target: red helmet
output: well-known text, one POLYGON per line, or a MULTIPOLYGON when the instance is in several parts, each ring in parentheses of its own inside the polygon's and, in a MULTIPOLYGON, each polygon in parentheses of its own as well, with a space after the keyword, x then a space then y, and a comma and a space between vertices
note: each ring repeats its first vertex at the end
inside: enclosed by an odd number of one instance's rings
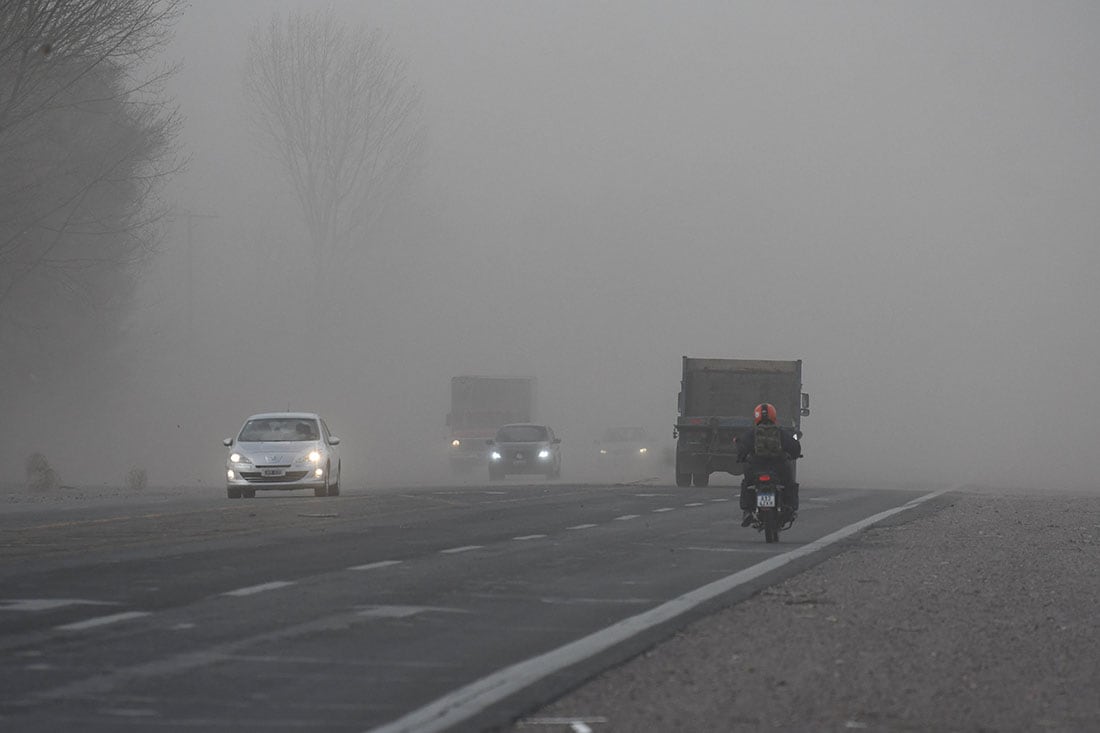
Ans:
POLYGON ((759 424, 763 422, 774 423, 777 421, 777 413, 775 407, 769 403, 760 403, 754 409, 754 424, 759 424))

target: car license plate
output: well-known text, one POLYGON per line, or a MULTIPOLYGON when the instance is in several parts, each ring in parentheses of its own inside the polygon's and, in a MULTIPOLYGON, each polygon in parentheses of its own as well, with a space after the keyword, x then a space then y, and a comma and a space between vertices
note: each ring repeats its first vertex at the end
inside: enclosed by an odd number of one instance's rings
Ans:
POLYGON ((770 491, 757 492, 757 506, 761 508, 775 508, 775 493, 770 491))
POLYGON ((285 470, 281 469, 262 469, 262 475, 265 477, 280 477, 285 476, 285 470))

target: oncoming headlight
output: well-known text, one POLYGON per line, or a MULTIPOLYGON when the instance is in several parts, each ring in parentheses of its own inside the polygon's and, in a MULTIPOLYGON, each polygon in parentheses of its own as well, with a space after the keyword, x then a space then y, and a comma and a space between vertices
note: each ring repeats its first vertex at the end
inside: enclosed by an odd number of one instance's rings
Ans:
POLYGON ((502 459, 502 455, 497 451, 491 451, 490 457, 492 461, 499 461, 502 459))
POLYGON ((550 458, 550 451, 547 449, 541 449, 538 454, 538 458, 544 460, 550 458))
POLYGON ((648 452, 648 448, 644 447, 642 447, 639 449, 639 453, 641 454, 645 454, 648 452))
POLYGON ((311 462, 315 463, 319 462, 321 458, 321 454, 318 451, 314 450, 308 454, 308 458, 311 462))
POLYGON ((460 447, 461 443, 460 439, 455 439, 451 441, 451 446, 455 448, 460 447))

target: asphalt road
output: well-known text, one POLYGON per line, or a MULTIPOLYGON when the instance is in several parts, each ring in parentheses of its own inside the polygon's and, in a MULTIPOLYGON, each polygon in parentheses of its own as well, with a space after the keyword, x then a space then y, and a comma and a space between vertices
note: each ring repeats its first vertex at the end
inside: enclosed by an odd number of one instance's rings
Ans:
MULTIPOLYGON (((689 624, 811 567, 855 541, 851 537, 817 547, 823 538, 923 496, 926 491, 803 490, 803 515, 778 545, 766 545, 758 532, 740 528, 736 499, 727 485, 698 489, 532 482, 445 487, 345 489, 345 496, 320 499, 304 494, 262 494, 254 500, 230 501, 212 492, 77 492, 8 500, 0 516, 0 728, 25 731, 193 730, 484 730, 507 725, 606 669, 645 651, 689 624)), ((904 514, 928 512, 942 496, 904 514)))

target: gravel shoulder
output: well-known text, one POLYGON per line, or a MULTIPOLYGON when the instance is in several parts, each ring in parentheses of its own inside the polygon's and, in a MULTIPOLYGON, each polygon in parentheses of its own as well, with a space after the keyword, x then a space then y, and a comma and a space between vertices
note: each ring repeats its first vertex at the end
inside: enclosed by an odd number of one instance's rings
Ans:
POLYGON ((671 731, 1100 731, 1100 490, 1094 494, 1035 494, 973 490, 953 493, 941 510, 866 530, 847 550, 740 603, 693 624, 671 638, 519 721, 511 730, 524 733, 671 731))

